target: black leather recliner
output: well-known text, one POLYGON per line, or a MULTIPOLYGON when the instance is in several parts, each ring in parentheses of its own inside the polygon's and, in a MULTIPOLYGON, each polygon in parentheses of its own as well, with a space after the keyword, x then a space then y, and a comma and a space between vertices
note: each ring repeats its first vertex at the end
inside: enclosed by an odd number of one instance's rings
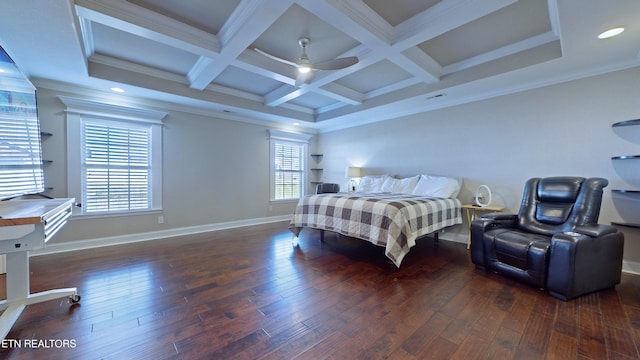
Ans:
POLYGON ((318 183, 316 187, 316 194, 331 193, 338 193, 340 189, 340 188, 339 184, 333 183, 318 183))
POLYGON ((608 185, 608 180, 600 178, 562 177, 532 178, 526 182, 519 214, 489 213, 471 223, 471 242, 470 249, 472 262, 478 267, 515 278, 545 290, 552 295, 565 301, 589 293, 613 287, 621 281, 624 237, 615 226, 597 225, 601 205, 602 189, 608 185))

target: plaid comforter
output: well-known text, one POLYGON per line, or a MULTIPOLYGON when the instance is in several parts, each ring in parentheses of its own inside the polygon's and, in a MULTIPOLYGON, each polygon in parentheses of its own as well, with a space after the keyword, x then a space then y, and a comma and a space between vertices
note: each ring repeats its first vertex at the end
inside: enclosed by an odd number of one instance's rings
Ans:
POLYGON ((303 227, 327 230, 368 241, 376 245, 385 247, 385 254, 399 267, 404 257, 414 245, 417 238, 449 226, 462 223, 461 204, 458 199, 438 198, 431 198, 409 195, 385 193, 376 194, 352 193, 350 194, 321 194, 304 197, 298 203, 289 228, 297 237, 303 227))

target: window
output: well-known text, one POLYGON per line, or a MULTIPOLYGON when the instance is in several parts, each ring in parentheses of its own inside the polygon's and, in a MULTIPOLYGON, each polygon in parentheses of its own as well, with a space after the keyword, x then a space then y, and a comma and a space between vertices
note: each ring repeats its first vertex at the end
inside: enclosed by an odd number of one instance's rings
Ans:
POLYGON ((35 93, 28 94, 12 93, 2 90, 0 94, 0 200, 26 194, 30 194, 42 192, 44 188, 39 124, 35 109, 35 93), (17 105, 10 105, 13 100, 17 105))
POLYGON ((304 150, 303 145, 295 143, 287 143, 276 141, 275 146, 275 200, 295 198, 299 198, 304 192, 304 150))
POLYGON ((283 132, 271 130, 270 134, 271 152, 270 150, 271 164, 271 200, 281 200, 298 199, 305 194, 306 176, 307 172, 305 159, 307 151, 310 136, 300 134, 283 132))
POLYGON ((138 210, 147 210, 152 208, 150 192, 151 188, 151 127, 125 123, 97 121, 89 119, 82 121, 81 150, 81 159, 82 207, 86 213, 138 210))
POLYGON ((161 210, 162 171, 161 146, 161 124, 159 120, 167 114, 160 112, 114 106, 61 97, 67 106, 69 192, 80 204, 80 215, 128 214, 134 212, 161 210))
POLYGON ((1 46, 0 49, 0 199, 4 200, 22 195, 44 192, 44 179, 43 175, 39 124, 36 103, 36 91, 30 81, 21 72, 1 46))

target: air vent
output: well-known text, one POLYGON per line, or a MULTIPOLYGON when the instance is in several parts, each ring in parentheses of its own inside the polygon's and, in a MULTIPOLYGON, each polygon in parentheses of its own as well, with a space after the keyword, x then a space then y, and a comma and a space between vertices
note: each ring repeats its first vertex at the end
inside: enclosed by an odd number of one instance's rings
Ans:
POLYGON ((425 99, 430 100, 437 98, 444 97, 445 95, 445 93, 441 93, 437 94, 430 96, 425 99))

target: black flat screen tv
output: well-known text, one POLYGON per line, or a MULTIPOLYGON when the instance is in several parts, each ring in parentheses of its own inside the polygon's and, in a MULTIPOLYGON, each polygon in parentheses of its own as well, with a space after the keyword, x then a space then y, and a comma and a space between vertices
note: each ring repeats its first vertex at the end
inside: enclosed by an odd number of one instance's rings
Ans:
POLYGON ((0 200, 5 200, 17 197, 22 195, 37 194, 44 191, 44 181, 41 145, 41 137, 36 100, 36 89, 29 80, 19 69, 4 49, 0 46, 0 200))

